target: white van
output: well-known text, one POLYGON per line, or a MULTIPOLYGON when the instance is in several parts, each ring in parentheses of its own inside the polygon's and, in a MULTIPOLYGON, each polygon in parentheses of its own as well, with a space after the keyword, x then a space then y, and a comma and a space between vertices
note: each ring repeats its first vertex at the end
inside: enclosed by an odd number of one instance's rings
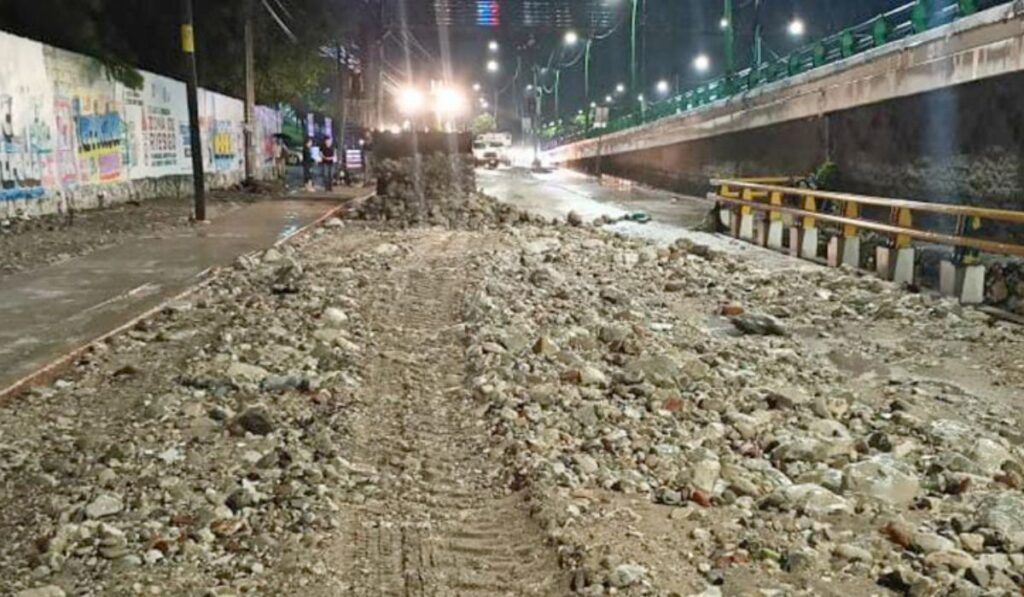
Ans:
POLYGON ((477 166, 485 165, 489 167, 496 167, 500 165, 511 166, 511 157, 512 137, 511 133, 486 133, 477 136, 473 143, 473 152, 474 160, 477 166))

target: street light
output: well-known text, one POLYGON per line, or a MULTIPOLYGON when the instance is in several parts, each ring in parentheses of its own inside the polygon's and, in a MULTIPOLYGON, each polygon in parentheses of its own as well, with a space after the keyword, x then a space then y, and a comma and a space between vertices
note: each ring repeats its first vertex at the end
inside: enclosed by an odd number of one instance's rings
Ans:
POLYGON ((612 96, 611 95, 607 95, 605 98, 605 103, 610 104, 614 101, 612 96))
POLYGON ((500 47, 497 41, 493 40, 489 42, 488 47, 489 51, 493 52, 497 52, 498 51, 500 47))
POLYGON ((706 73, 710 69, 711 63, 710 59, 707 54, 699 54, 694 60, 693 64, 695 69, 700 73, 706 73))
POLYGON ((566 32, 564 37, 564 41, 567 46, 574 46, 578 43, 579 39, 578 34, 574 31, 571 30, 566 32))
POLYGON ((625 92, 626 88, 624 84, 622 83, 618 83, 620 84, 617 84, 615 89, 616 93, 621 94, 625 92))
POLYGON ((723 17, 720 21, 719 26, 720 24, 720 29, 725 30, 729 28, 730 24, 730 22, 728 18, 723 17))
POLYGON ((499 63, 497 61, 492 59, 486 63, 486 67, 488 72, 495 73, 499 71, 500 67, 499 63))
POLYGON ((403 115, 412 116, 421 112, 425 106, 425 95, 419 90, 412 87, 408 87, 400 90, 397 101, 399 110, 403 115))
POLYGON ((464 95, 455 89, 445 87, 437 90, 436 95, 435 111, 442 116, 457 116, 463 113, 466 107, 466 99, 464 95))
POLYGON ((659 80, 656 85, 656 89, 659 94, 664 95, 668 94, 671 88, 669 82, 665 80, 659 80))
POLYGON ((475 92, 479 92, 481 89, 481 85, 478 83, 474 83, 472 87, 474 91, 475 92))
POLYGON ((788 31, 791 36, 797 38, 801 37, 805 34, 806 30, 806 26, 804 21, 798 17, 794 17, 792 21, 788 24, 788 31))

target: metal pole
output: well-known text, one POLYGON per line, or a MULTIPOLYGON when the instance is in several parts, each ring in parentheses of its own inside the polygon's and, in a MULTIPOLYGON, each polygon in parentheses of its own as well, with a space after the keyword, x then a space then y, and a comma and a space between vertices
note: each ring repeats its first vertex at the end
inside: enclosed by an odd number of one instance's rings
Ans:
POLYGON ((725 0, 725 4, 723 14, 723 18, 726 25, 724 33, 726 73, 731 75, 735 70, 735 32, 734 23, 733 0, 725 0))
POLYGON ((339 131, 338 138, 335 143, 335 151, 344 156, 345 140, 345 133, 347 126, 347 110, 345 94, 346 87, 345 66, 342 50, 341 42, 335 42, 335 48, 337 55, 337 84, 338 90, 336 98, 338 103, 339 131))
POLYGON ((206 204, 204 178, 204 167, 200 134, 197 71, 196 64, 192 7, 192 0, 182 0, 182 47, 186 60, 186 72, 187 100, 189 113, 190 141, 192 163, 195 207, 195 219, 201 222, 206 220, 206 204))
POLYGON ((639 4, 640 0, 631 0, 632 4, 631 29, 631 92, 637 89, 637 24, 639 4))
POLYGON ((761 0, 755 0, 754 43, 754 63, 756 67, 761 67, 763 60, 763 44, 762 35, 761 12, 761 0))
POLYGON ((554 101, 554 110, 555 108, 554 118, 556 122, 560 119, 560 69, 555 69, 555 78, 554 101))
POLYGON ((586 42, 584 59, 585 81, 584 79, 585 95, 585 108, 586 112, 585 125, 585 130, 589 131, 591 123, 591 118, 590 79, 590 62, 592 42, 592 38, 588 38, 586 42))
POLYGON ((255 134, 255 74, 253 12, 252 0, 247 0, 245 4, 244 40, 245 52, 245 58, 244 62, 246 91, 244 112, 245 174, 246 183, 250 183, 255 179, 256 161, 254 132, 255 134))
POLYGON ((536 95, 536 101, 534 121, 532 128, 534 140, 533 147, 534 150, 533 167, 540 168, 539 153, 539 129, 542 116, 542 105, 543 91, 539 83, 536 67, 534 67, 533 77, 534 79, 534 91, 536 95))

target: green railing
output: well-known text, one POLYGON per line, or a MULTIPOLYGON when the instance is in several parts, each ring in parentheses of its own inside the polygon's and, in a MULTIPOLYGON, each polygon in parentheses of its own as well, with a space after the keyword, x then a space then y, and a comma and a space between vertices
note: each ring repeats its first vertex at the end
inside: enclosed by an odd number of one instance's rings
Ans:
POLYGON ((616 113, 613 107, 612 116, 606 126, 587 130, 581 127, 556 125, 545 127, 541 133, 547 148, 624 130, 672 116, 684 114, 702 107, 814 69, 950 23, 960 18, 971 15, 982 9, 1008 3, 1013 0, 915 0, 863 23, 802 47, 786 56, 764 62, 706 83, 676 96, 649 103, 642 109, 616 113))

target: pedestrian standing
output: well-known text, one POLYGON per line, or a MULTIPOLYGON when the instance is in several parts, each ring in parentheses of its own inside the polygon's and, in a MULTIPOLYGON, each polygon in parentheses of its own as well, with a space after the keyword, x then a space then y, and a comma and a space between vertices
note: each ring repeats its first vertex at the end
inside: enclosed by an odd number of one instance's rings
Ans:
POLYGON ((314 156, 313 155, 313 142, 312 138, 307 138, 304 144, 302 156, 303 178, 303 183, 307 191, 312 191, 313 179, 314 156))
POLYGON ((322 173, 324 180, 324 186, 327 191, 332 191, 333 187, 336 158, 336 152, 334 147, 332 137, 325 138, 321 149, 322 173))

